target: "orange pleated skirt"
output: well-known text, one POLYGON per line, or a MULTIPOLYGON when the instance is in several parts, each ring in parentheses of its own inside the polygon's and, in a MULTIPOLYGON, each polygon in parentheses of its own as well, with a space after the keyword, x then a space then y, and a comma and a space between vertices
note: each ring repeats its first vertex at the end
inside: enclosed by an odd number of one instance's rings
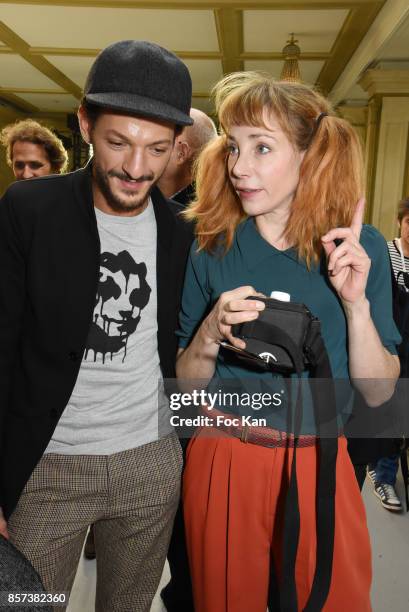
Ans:
MULTIPOLYGON (((243 442, 215 430, 201 429, 189 444, 183 484, 183 498, 188 552, 191 571, 196 612, 266 612, 271 557, 280 580, 284 507, 289 478, 293 448, 269 448, 243 442)), ((339 438, 336 474, 335 526, 334 554, 330 590, 323 612, 370 612, 371 558, 370 544, 364 507, 344 438, 339 438)), ((317 446, 297 449, 297 479, 301 522, 296 567, 298 610, 302 612, 310 593, 315 570, 316 542, 315 502, 317 474, 317 446)))

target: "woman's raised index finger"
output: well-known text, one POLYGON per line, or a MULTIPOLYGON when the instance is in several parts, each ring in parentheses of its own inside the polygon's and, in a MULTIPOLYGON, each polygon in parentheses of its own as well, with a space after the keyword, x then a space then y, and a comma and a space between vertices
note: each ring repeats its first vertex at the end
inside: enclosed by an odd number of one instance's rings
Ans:
POLYGON ((364 218, 365 204, 365 198, 362 197, 358 200, 354 214, 351 223, 350 228, 355 236, 359 239, 362 228, 364 218))

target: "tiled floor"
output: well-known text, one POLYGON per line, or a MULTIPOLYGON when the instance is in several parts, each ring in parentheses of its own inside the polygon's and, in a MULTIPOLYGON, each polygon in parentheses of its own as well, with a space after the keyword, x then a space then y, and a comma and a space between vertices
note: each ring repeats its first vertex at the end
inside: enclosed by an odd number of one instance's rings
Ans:
MULTIPOLYGON (((372 593, 373 612, 407 612, 409 608, 409 513, 394 514, 384 509, 377 498, 373 495, 371 482, 367 479, 364 488, 363 494, 367 512, 369 529, 371 535, 373 554, 373 569, 374 575, 372 593)), ((95 596, 95 561, 86 561, 82 558, 79 568, 70 600, 68 612, 93 612, 93 603, 95 596)), ((166 612, 158 593, 151 608, 151 612, 166 612)), ((161 585, 166 584, 170 572, 166 564, 161 585)), ((403 500, 403 487, 402 482, 398 480, 397 489, 403 500)))

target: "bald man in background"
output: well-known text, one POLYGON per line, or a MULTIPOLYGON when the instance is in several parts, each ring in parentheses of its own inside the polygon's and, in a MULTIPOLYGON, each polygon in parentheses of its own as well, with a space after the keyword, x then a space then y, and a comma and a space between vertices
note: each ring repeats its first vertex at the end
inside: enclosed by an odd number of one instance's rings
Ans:
POLYGON ((165 197, 170 198, 174 200, 185 207, 194 198, 193 173, 193 165, 198 155, 205 145, 217 135, 216 127, 213 121, 203 112, 192 107, 190 114, 191 118, 194 120, 194 124, 183 129, 182 133, 177 137, 173 151, 168 164, 163 174, 158 183, 159 188, 165 197))

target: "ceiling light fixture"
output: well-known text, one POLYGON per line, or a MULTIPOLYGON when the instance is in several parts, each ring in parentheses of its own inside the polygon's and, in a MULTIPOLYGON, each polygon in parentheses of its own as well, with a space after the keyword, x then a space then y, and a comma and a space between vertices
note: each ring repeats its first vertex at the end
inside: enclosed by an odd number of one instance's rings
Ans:
POLYGON ((298 61, 301 52, 300 47, 296 43, 299 41, 294 38, 294 33, 290 33, 290 38, 287 42, 287 44, 282 51, 284 59, 284 63, 280 78, 285 81, 294 82, 301 82, 301 75, 298 61))

